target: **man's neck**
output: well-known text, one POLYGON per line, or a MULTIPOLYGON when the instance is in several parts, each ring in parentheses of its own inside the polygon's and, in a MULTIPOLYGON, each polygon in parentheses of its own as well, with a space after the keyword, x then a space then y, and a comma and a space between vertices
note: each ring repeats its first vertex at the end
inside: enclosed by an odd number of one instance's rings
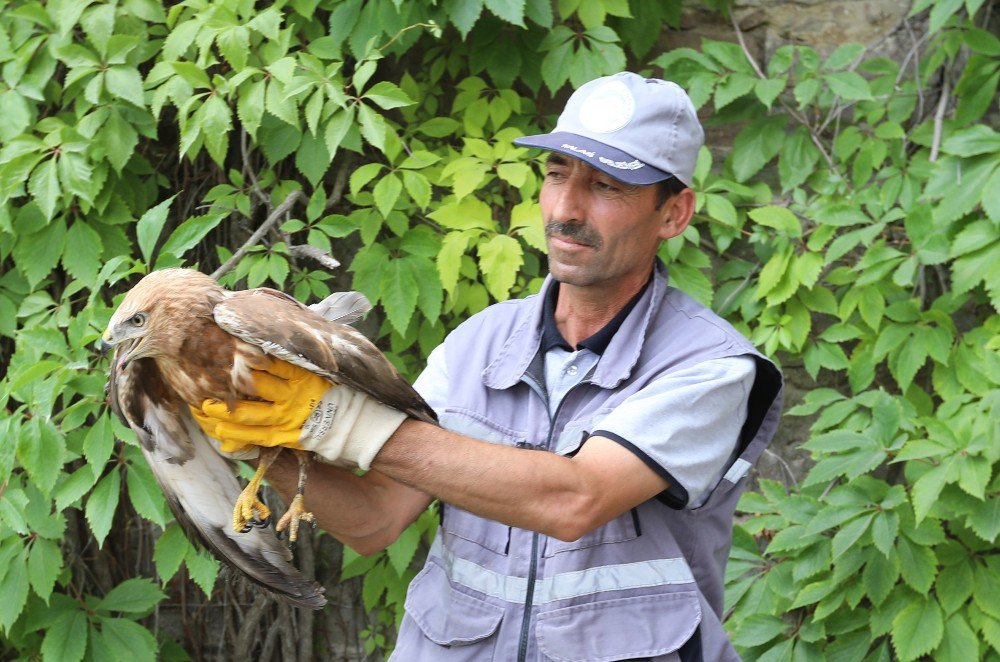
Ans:
POLYGON ((644 287, 649 277, 648 273, 645 278, 626 283, 618 283, 612 287, 590 286, 576 286, 565 283, 560 283, 554 318, 556 325, 565 340, 573 347, 603 329, 631 300, 644 287))

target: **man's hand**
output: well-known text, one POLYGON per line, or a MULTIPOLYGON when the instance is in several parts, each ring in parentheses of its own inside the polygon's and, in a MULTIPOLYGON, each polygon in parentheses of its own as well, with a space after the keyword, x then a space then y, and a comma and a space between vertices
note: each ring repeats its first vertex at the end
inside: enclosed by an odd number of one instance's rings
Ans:
POLYGON ((200 410, 192 408, 196 421, 208 435, 222 442, 220 450, 226 453, 244 451, 255 446, 279 446, 312 451, 328 462, 368 469, 373 458, 406 417, 405 413, 384 405, 368 395, 346 386, 334 384, 308 371, 280 360, 272 360, 266 370, 252 372, 257 394, 265 401, 240 401, 230 410, 225 403, 211 399, 204 402, 200 410))

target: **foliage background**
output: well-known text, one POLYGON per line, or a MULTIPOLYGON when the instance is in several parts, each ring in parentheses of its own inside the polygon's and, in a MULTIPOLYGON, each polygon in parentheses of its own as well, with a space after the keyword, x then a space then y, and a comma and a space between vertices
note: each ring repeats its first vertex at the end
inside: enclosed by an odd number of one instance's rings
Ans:
MULTIPOLYGON (((210 271, 238 255, 221 280, 232 288, 269 284, 310 302, 336 289, 358 288, 380 306, 366 329, 411 378, 450 327, 491 302, 536 291, 545 269, 532 154, 509 143, 517 135, 548 129, 571 86, 626 67, 679 81, 688 88, 709 124, 736 134, 729 153, 703 151, 695 182, 701 207, 692 228, 663 247, 674 283, 733 321, 807 387, 788 415, 808 417, 811 467, 802 481, 766 481, 745 497, 729 570, 728 629, 748 660, 1000 660, 1000 439, 1000 135, 996 130, 1000 57, 995 1, 916 0, 905 28, 919 30, 904 58, 877 57, 856 43, 822 56, 810 46, 788 44, 758 59, 739 43, 704 40, 697 49, 664 47, 683 10, 681 3, 619 0, 291 0, 260 7, 246 0, 76 2, 11 0, 0 12, 0 657, 68 660, 214 657, 347 658, 390 648, 404 593, 436 520, 429 512, 384 554, 363 559, 317 534, 295 550, 304 570, 326 584, 333 603, 320 614, 297 612, 218 575, 217 564, 186 542, 168 512, 130 433, 109 416, 102 397, 107 365, 91 350, 121 292, 149 269, 182 264, 210 271)), ((707 7, 728 17, 725 1, 707 7)))

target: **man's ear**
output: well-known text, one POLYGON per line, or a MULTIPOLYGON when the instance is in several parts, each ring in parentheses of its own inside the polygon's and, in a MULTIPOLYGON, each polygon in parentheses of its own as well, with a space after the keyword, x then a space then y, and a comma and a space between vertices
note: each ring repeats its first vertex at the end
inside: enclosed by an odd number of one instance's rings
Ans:
POLYGON ((663 205, 666 216, 661 227, 660 238, 664 240, 674 237, 682 233, 688 226, 693 216, 695 207, 695 192, 690 188, 686 188, 667 200, 663 205))

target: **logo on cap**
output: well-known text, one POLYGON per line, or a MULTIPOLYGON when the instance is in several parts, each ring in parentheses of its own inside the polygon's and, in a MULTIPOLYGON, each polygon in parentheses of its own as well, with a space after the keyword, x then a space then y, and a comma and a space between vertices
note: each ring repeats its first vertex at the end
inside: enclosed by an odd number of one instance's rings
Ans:
POLYGON ((614 80, 602 85, 588 96, 581 104, 579 112, 580 123, 588 130, 595 133, 608 133, 616 131, 627 125, 634 115, 635 103, 633 96, 625 84, 620 81, 614 80))

